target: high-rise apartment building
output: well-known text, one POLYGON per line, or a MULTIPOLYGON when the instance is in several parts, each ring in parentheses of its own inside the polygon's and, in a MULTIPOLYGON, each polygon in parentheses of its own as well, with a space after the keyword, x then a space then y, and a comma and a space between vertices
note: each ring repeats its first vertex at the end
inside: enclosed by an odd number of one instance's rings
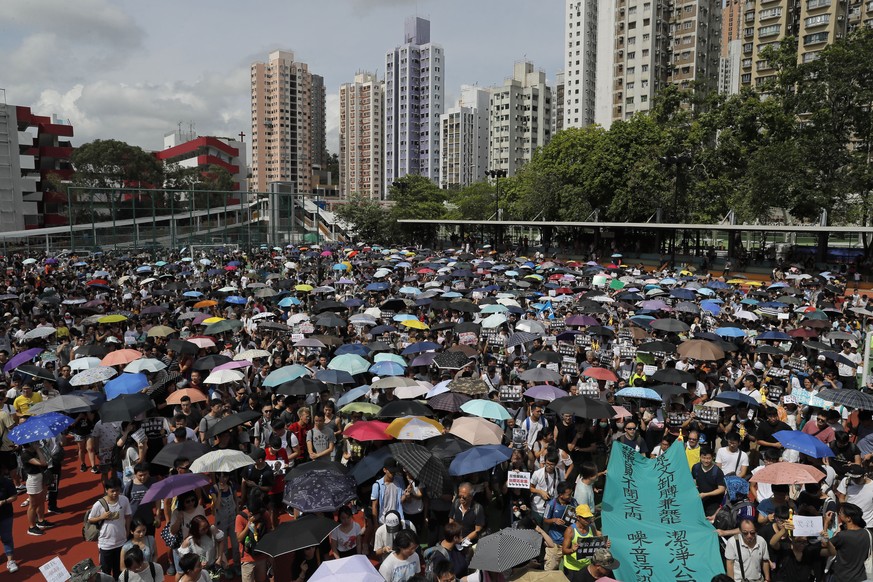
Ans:
POLYGON ((445 75, 445 61, 443 47, 430 41, 430 21, 417 17, 409 17, 405 23, 404 43, 386 53, 385 106, 385 180, 384 187, 386 192, 394 180, 409 174, 422 175, 435 182, 439 182, 439 118, 444 111, 445 75))
POLYGON ((787 36, 797 37, 797 56, 799 64, 814 61, 825 47, 843 38, 858 26, 871 24, 873 17, 873 4, 868 0, 756 0, 745 3, 743 22, 740 86, 759 86, 774 78, 776 72, 760 53, 768 46, 778 47, 787 36))
POLYGON ((721 31, 721 49, 719 65, 719 81, 718 87, 719 93, 728 94, 736 94, 739 90, 740 82, 740 69, 742 53, 743 9, 746 0, 726 0, 722 10, 721 31))
POLYGON ((693 85, 704 91, 715 91, 718 81, 721 0, 673 0, 669 2, 657 0, 619 0, 616 5, 615 28, 615 62, 613 85, 613 120, 625 119, 640 111, 648 111, 651 107, 655 94, 669 83, 687 89, 693 85))
POLYGON ((340 168, 340 196, 346 198, 356 193, 363 195, 372 200, 380 200, 384 198, 383 181, 384 138, 383 129, 383 85, 374 74, 363 72, 355 75, 354 82, 343 84, 340 88, 339 164, 340 168))
POLYGON ((514 67, 514 75, 507 79, 502 87, 496 87, 491 90, 489 132, 489 155, 488 164, 490 170, 505 170, 510 177, 525 163, 530 161, 535 150, 547 144, 551 138, 551 110, 553 106, 551 89, 546 82, 546 74, 542 71, 535 71, 532 62, 517 62, 514 67))
POLYGON ((311 89, 311 114, 310 118, 311 126, 311 143, 312 165, 325 170, 328 162, 328 154, 326 144, 326 94, 323 76, 312 74, 311 77, 312 82, 311 89))
POLYGON ((488 132, 490 91, 464 84, 461 89, 461 96, 457 105, 440 116, 440 142, 439 147, 440 161, 439 184, 441 188, 461 188, 485 179, 485 173, 488 168, 488 132))
POLYGON ((325 127, 323 80, 310 72, 307 64, 295 60, 293 52, 287 51, 270 52, 268 62, 254 62, 251 67, 252 159, 252 187, 258 191, 267 191, 270 182, 292 183, 299 193, 311 193, 313 165, 323 160, 325 127))
POLYGON ((565 80, 563 108, 564 117, 561 123, 562 127, 584 127, 595 123, 595 108, 597 59, 601 56, 598 52, 598 34, 610 32, 598 29, 598 10, 599 0, 567 0, 565 15, 565 57, 564 76, 565 80))
POLYGON ((555 79, 555 83, 553 91, 553 97, 554 105, 552 109, 552 136, 564 128, 565 81, 565 76, 563 72, 557 72, 555 79))

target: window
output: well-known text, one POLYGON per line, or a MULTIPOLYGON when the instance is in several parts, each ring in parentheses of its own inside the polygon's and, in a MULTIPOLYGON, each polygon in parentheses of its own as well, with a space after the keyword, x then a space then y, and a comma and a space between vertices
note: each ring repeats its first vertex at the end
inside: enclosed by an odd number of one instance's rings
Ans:
POLYGON ((758 14, 759 20, 763 20, 780 17, 782 14, 782 7, 776 7, 768 9, 761 10, 758 14))
POLYGON ((807 9, 810 10, 828 6, 831 6, 833 0, 809 0, 807 3, 807 9))
POLYGON ((830 20, 830 14, 824 14, 816 16, 809 17, 804 20, 805 27, 809 28, 828 24, 830 20))
POLYGON ((822 32, 820 33, 810 34, 804 36, 804 46, 812 44, 827 43, 829 34, 826 32, 822 32))
POLYGON ((781 25, 775 25, 765 26, 759 28, 758 33, 759 37, 765 37, 769 36, 778 35, 781 30, 781 25))

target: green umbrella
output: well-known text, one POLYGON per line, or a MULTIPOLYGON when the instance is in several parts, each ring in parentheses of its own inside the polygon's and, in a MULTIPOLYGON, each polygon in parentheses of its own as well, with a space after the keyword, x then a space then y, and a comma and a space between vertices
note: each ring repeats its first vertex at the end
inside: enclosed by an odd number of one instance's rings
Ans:
POLYGON ((329 369, 334 370, 345 371, 352 375, 366 373, 370 367, 370 363, 362 357, 356 354, 343 354, 332 359, 328 366, 329 369))
POLYGON ((396 363, 402 366, 407 366, 408 362, 401 356, 397 354, 391 353, 379 353, 374 356, 374 362, 391 361, 396 363))
POLYGON ((361 402, 352 402, 341 408, 339 412, 342 414, 350 414, 354 412, 359 412, 364 414, 373 415, 377 414, 381 410, 379 406, 371 403, 361 402))
POLYGON ((242 328, 243 324, 240 320, 226 319, 221 321, 211 324, 205 328, 205 335, 214 335, 242 328))

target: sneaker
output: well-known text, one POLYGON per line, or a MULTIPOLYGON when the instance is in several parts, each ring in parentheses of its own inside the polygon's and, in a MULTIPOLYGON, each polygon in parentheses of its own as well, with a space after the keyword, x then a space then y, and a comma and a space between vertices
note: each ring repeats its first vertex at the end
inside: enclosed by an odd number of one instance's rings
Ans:
POLYGON ((49 507, 46 511, 47 516, 48 515, 57 515, 63 513, 63 512, 60 508, 54 507, 49 507))
MULTIPOLYGON (((166 574, 169 576, 175 576, 176 572, 174 566, 175 565, 170 564, 166 570, 166 574)), ((170 559, 172 560, 172 556, 170 559)))
POLYGON ((20 486, 16 487, 16 491, 18 494, 22 494, 26 492, 26 486, 24 485, 18 485, 20 486))
POLYGON ((9 560, 7 563, 7 567, 9 572, 12 573, 17 572, 19 568, 17 564, 14 560, 9 560))
POLYGON ((99 474, 100 472, 98 467, 94 466, 91 468, 91 472, 94 474, 99 474))
POLYGON ((29 505, 29 499, 26 500, 20 504, 20 507, 28 507, 29 505))
POLYGON ((46 520, 42 520, 42 521, 37 522, 37 527, 41 528, 42 529, 49 529, 57 526, 57 524, 53 523, 50 522, 46 520))
POLYGON ((45 535, 45 532, 41 529, 37 527, 32 527, 27 530, 28 535, 36 536, 40 536, 45 535))
POLYGON ((84 463, 83 462, 80 466, 80 472, 86 472, 87 470, 87 465, 84 463))

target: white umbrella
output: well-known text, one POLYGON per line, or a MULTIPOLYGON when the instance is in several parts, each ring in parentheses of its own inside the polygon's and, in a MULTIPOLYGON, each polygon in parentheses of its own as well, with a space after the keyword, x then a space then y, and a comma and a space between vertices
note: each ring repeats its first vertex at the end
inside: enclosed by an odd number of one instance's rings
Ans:
POLYGON ((277 315, 271 312, 263 312, 257 314, 252 317, 252 320, 259 320, 276 316, 277 315))
POLYGON ((269 351, 258 349, 249 349, 251 350, 246 350, 236 355, 233 359, 237 361, 242 360, 247 360, 251 361, 258 358, 267 358, 271 355, 269 351))
POLYGON ((22 337, 22 341, 26 342, 34 339, 38 339, 45 338, 53 334, 57 331, 54 327, 48 326, 36 328, 25 333, 22 337))
POLYGON ((70 380, 71 386, 85 386, 99 382, 104 382, 114 377, 117 373, 115 369, 109 366, 99 366, 82 371, 75 375, 70 380))
POLYGON ((541 334, 545 335, 545 327, 540 323, 534 320, 520 320, 515 326, 515 331, 522 331, 535 334, 541 334))
POLYGON ((482 328, 496 328, 505 323, 507 320, 506 316, 501 313, 494 313, 481 321, 482 328))
POLYGON ((167 366, 160 360, 152 358, 141 358, 130 363, 124 368, 124 372, 130 373, 153 372, 157 372, 166 368, 167 366))
POLYGON ((244 375, 240 371, 229 369, 214 371, 202 382, 205 384, 226 384, 241 381, 244 379, 244 375))
POLYGON ((230 472, 254 464, 254 460, 248 455, 238 450, 231 450, 221 450, 211 451, 193 461, 190 466, 190 471, 196 473, 223 472, 230 472))
POLYGON ((309 321, 310 318, 308 314, 302 313, 298 313, 290 316, 287 320, 288 325, 293 325, 298 324, 304 321, 309 321))
POLYGON ((69 363, 71 370, 76 372, 100 366, 101 364, 101 359, 96 357, 80 357, 73 360, 69 363))

